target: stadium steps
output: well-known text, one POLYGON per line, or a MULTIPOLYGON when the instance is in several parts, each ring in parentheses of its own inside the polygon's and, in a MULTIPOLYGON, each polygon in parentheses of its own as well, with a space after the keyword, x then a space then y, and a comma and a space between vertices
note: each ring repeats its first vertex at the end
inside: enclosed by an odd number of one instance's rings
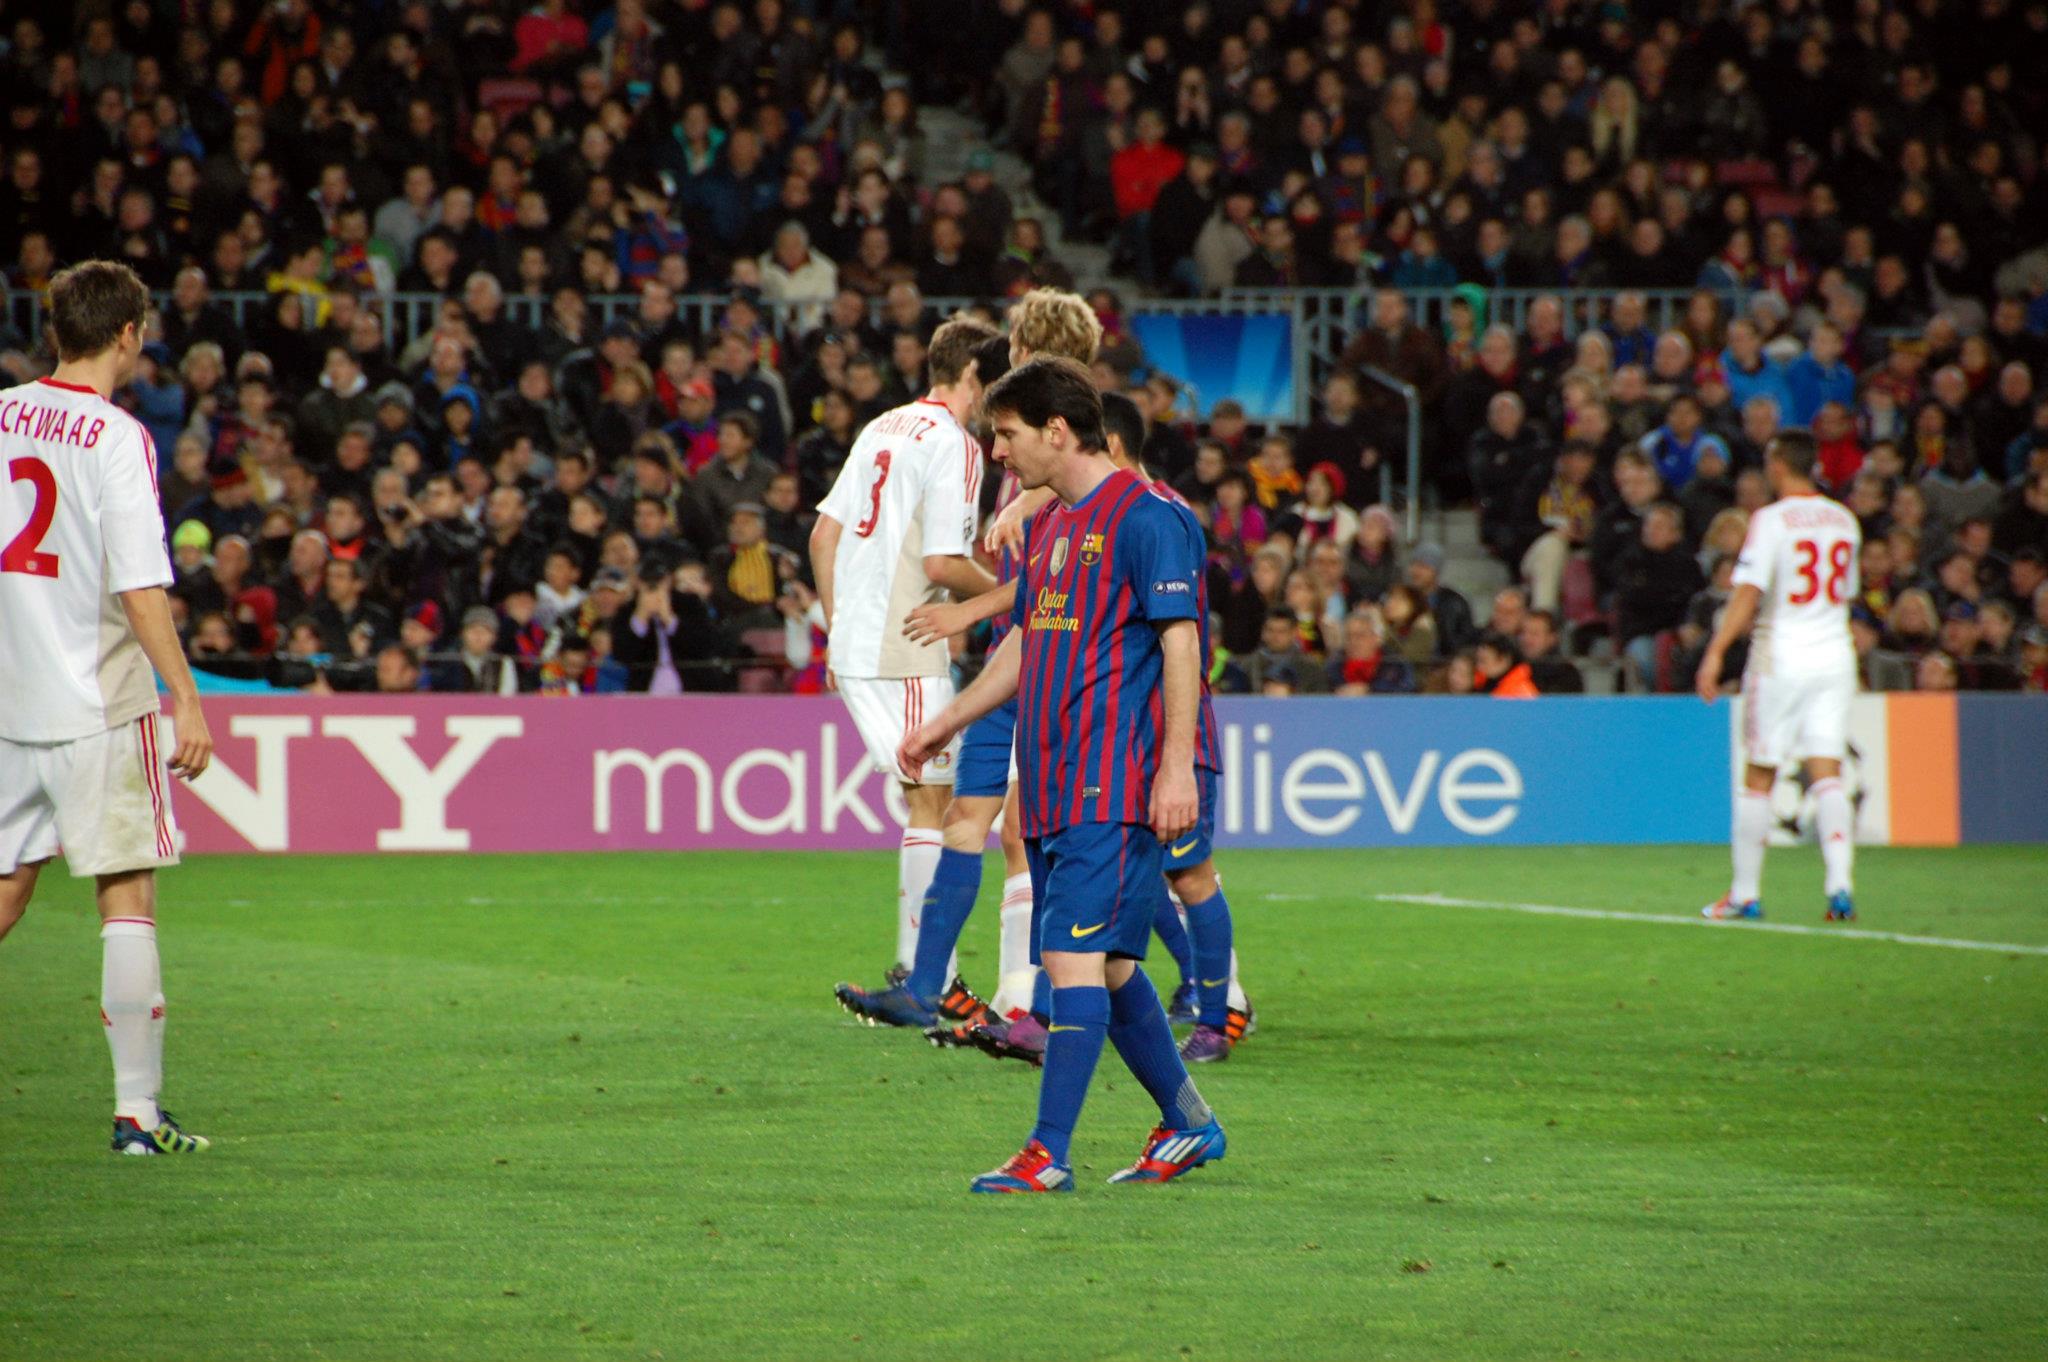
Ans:
POLYGON ((1477 512, 1469 508, 1437 508, 1424 516, 1423 539, 1438 542, 1445 550, 1445 563, 1441 578, 1443 582, 1466 597, 1482 621, 1490 610, 1492 596, 1511 580, 1505 567, 1484 549, 1480 541, 1477 512))
MULTIPOLYGON (((1040 200, 1032 189, 1030 167, 1022 158, 1009 151, 995 150, 995 179, 1010 196, 1016 213, 1039 218, 1052 254, 1072 271, 1080 292, 1097 287, 1112 287, 1128 298, 1141 290, 1134 280, 1113 277, 1109 269, 1110 251, 1104 246, 1064 240, 1057 211, 1040 200)), ((965 173, 967 156, 977 149, 991 149, 979 120, 946 106, 922 105, 918 119, 926 137, 926 181, 935 185, 957 180, 965 173)))

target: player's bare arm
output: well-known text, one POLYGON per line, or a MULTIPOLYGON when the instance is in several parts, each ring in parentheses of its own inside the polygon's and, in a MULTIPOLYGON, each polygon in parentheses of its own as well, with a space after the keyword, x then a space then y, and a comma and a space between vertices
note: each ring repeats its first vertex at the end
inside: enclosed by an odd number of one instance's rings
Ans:
POLYGON ((809 539, 810 557, 817 586, 817 593, 828 635, 834 616, 834 575, 837 550, 844 528, 838 520, 826 513, 819 512, 809 539))
POLYGON ((1160 628, 1164 722, 1159 769, 1153 784, 1149 813, 1154 833, 1165 842, 1185 835, 1199 820, 1199 798, 1194 772, 1194 755, 1200 687, 1200 637, 1195 620, 1175 620, 1160 628))
POLYGON ((996 515, 984 536, 984 546, 990 553, 1021 549, 1024 537, 1024 527, 1030 518, 1056 497, 1051 488, 1042 486, 1023 491, 996 515))
POLYGON ((928 580, 947 591, 960 600, 976 597, 989 591, 994 584, 994 576, 967 555, 929 554, 923 557, 922 566, 928 580))
POLYGON ((917 643, 927 643, 947 639, 965 632, 980 622, 1009 614, 1014 608, 1018 580, 1013 579, 962 601, 930 604, 917 607, 906 617, 902 635, 917 643))
POLYGON ((209 763, 213 746, 194 680, 179 642, 164 587, 150 587, 120 593, 118 597, 129 624, 148 659, 164 682, 172 700, 172 721, 177 745, 167 764, 173 772, 189 780, 201 774, 209 763))
POLYGON ((1736 587, 1713 638, 1703 654, 1695 679, 1696 692, 1704 702, 1711 704, 1720 692, 1720 680, 1726 653, 1733 643, 1747 634, 1753 622, 1763 594, 1757 587, 1747 584, 1736 587))
POLYGON ((1021 631, 1013 630, 990 657, 976 679, 936 716, 907 734, 898 753, 898 769, 905 779, 916 784, 924 763, 943 750, 955 734, 995 709, 1016 694, 1021 668, 1021 631))

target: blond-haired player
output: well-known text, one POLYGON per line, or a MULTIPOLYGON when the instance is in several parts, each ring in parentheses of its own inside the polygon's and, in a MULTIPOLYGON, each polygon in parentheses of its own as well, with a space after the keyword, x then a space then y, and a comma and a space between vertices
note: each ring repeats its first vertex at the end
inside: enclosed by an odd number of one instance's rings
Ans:
POLYGON ((0 641, 0 938, 21 918, 43 866, 62 847, 74 876, 95 876, 103 949, 101 1012, 115 1072, 114 1152, 141 1155, 202 1152, 209 1142, 186 1132, 159 1106, 165 1021, 156 936, 154 870, 179 861, 168 774, 196 777, 210 762, 211 740, 164 590, 173 581, 158 501, 156 454, 145 428, 108 398, 130 382, 142 345, 149 298, 142 281, 124 264, 95 261, 64 270, 50 285, 50 307, 59 365, 50 377, 0 392, 0 641), (167 763, 159 742, 157 674, 172 696, 175 747, 167 763))
MULTIPOLYGON (((842 1003, 872 1021, 923 1027, 934 1044, 971 1044, 975 1025, 993 1018, 959 987, 933 996, 934 970, 942 974, 980 888, 982 852, 998 818, 1003 819, 1003 846, 1006 859, 996 1011, 1007 1014, 1029 1009, 1037 969, 1030 961, 1031 885, 1022 842, 1015 829, 1014 703, 971 725, 956 748, 952 798, 943 811, 939 854, 917 931, 924 965, 880 991, 841 990, 842 1003)), ((1079 294, 1039 288, 1018 299, 1006 313, 1009 364, 1016 365, 1042 353, 1091 362, 1101 340, 1101 323, 1079 294)), ((986 606, 991 593, 957 593, 960 603, 932 602, 909 612, 901 634, 920 646, 942 647, 946 639, 990 618, 999 640, 1006 619, 986 606)), ((1015 478, 1005 473, 998 501, 998 520, 1025 515, 1044 503, 1042 493, 1021 494, 1015 478)), ((1020 568, 1012 545, 997 546, 992 537, 988 547, 996 554, 997 582, 1013 582, 1020 568)))
MULTIPOLYGON (((973 559, 984 454, 966 426, 982 394, 974 352, 997 335, 993 328, 972 319, 954 318, 936 330, 927 356, 932 385, 926 396, 877 416, 860 433, 820 511, 809 542, 834 678, 871 759, 884 772, 895 772, 895 752, 905 735, 953 697, 949 651, 942 643, 906 639, 897 623, 916 606, 938 599, 943 591, 972 596, 992 585, 992 577, 973 559)), ((940 858, 940 825, 954 776, 951 752, 928 764, 919 782, 902 786, 909 817, 899 851, 897 970, 908 971, 915 951, 919 913, 940 858)), ((843 983, 834 990, 844 1005, 861 1015, 862 990, 843 983)))
POLYGON ((1848 714, 1857 685, 1857 668, 1848 612, 1859 591, 1860 526, 1852 511, 1820 493, 1812 477, 1818 449, 1809 432, 1791 429, 1774 437, 1767 447, 1765 473, 1777 499, 1753 513, 1734 575, 1734 592, 1696 673, 1696 690, 1709 704, 1717 696, 1726 650, 1756 623, 1743 678, 1744 789, 1737 798, 1732 824, 1732 881, 1728 894, 1702 911, 1712 919, 1761 918, 1761 872, 1770 824, 1770 795, 1779 767, 1803 760, 1816 802, 1816 831, 1823 852, 1827 921, 1853 921, 1852 883, 1853 831, 1850 805, 1841 778, 1848 714))

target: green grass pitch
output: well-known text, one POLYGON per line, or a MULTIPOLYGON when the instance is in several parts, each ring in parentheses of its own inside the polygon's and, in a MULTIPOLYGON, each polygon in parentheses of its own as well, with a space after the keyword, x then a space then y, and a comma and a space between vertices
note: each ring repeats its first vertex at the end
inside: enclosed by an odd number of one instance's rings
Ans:
MULTIPOLYGON (((1074 1146, 1081 1192, 1064 1198, 969 1198, 966 1181, 1017 1148, 1035 1108, 1034 1072, 853 1025, 830 1002, 834 980, 877 976, 894 936, 892 855, 200 859, 162 879, 171 1108, 216 1146, 198 1159, 122 1160, 105 1152, 111 1083, 96 1011, 99 954, 87 885, 46 875, 41 900, 0 950, 0 1358, 1160 1358, 2042 1358, 2048 1343, 2048 955, 1392 902, 1378 895, 1421 894, 1687 916, 1725 883, 1723 851, 1690 848, 1223 855, 1261 1029, 1231 1061, 1197 1075, 1230 1131, 1230 1158, 1167 1188, 1109 1189, 1154 1112, 1108 1051, 1074 1146)), ((1868 850, 1858 865, 1864 930, 2048 946, 2048 852, 1868 850)), ((1821 926, 1816 855, 1773 852, 1766 887, 1772 921, 1821 926)), ((964 965, 982 983, 994 965, 994 859, 964 965)))

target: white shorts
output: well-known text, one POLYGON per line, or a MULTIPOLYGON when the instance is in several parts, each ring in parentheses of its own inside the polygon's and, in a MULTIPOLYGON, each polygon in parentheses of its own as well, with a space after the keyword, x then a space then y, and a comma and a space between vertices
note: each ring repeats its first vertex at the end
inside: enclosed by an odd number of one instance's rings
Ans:
MULTIPOLYGON (((878 769, 897 776, 897 752, 909 731, 937 714, 955 697, 951 676, 896 678, 858 678, 839 676, 836 682, 868 754, 878 769)), ((923 767, 921 785, 953 785, 960 741, 957 735, 947 749, 923 767)))
POLYGON ((48 859, 63 850, 73 876, 112 874, 178 863, 178 835, 169 800, 170 776, 158 742, 157 715, 151 714, 123 726, 67 742, 25 745, 0 738, 0 874, 48 859))
POLYGON ((1746 671, 1743 680, 1744 707, 1743 732, 1745 758, 1751 765, 1781 769, 1794 762, 1815 759, 1843 760, 1846 755, 1846 727, 1857 684, 1854 672, 1759 676, 1746 671))

